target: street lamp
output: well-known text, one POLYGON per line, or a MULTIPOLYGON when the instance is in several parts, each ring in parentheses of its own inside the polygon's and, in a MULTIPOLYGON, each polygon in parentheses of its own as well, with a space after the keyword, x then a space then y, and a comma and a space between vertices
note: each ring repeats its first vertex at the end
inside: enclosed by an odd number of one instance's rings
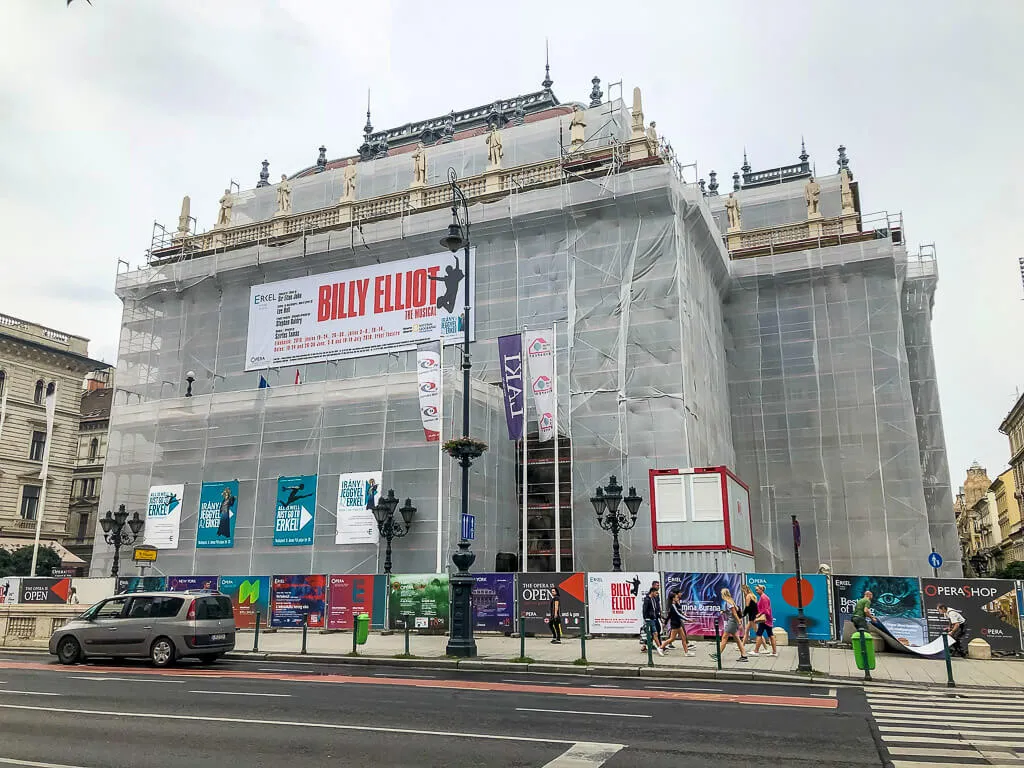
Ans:
POLYGON ((594 497, 590 499, 595 511, 600 528, 611 532, 613 538, 612 559, 612 572, 622 572, 622 566, 620 554, 619 533, 633 528, 636 522, 638 509, 644 500, 636 494, 635 487, 630 487, 628 495, 623 498, 622 493, 623 488, 617 482, 616 477, 612 474, 609 484, 603 488, 599 486, 594 497), (626 504, 626 511, 621 513, 619 509, 622 502, 626 504))
POLYGON ((386 552, 384 568, 384 572, 390 575, 392 567, 392 539, 403 537, 408 534, 411 527, 412 520, 417 510, 411 503, 411 499, 407 498, 404 505, 399 511, 401 515, 401 520, 396 520, 394 514, 399 502, 398 498, 394 494, 394 490, 390 489, 385 497, 380 498, 377 504, 372 509, 380 535, 386 539, 386 552))
POLYGON ((144 526, 144 522, 137 511, 132 514, 130 521, 124 504, 121 504, 115 514, 108 510, 105 517, 100 519, 105 541, 114 548, 114 554, 110 577, 117 577, 119 573, 119 551, 122 546, 130 546, 136 542, 144 526), (126 521, 130 531, 125 530, 126 521))
MULTIPOLYGON (((470 378, 471 364, 470 341, 470 292, 472 284, 470 264, 470 225, 467 199, 457 183, 457 173, 449 167, 448 176, 452 194, 452 222, 445 237, 441 239, 441 245, 454 254, 461 248, 464 254, 464 273, 465 283, 463 317, 463 347, 462 362, 463 384, 463 429, 462 442, 450 453, 458 460, 461 467, 461 510, 464 521, 469 513, 469 472, 473 458, 480 456, 482 451, 470 442, 470 378), (460 222, 459 211, 460 203, 463 215, 460 222)), ((473 633, 471 598, 474 579, 468 570, 475 560, 469 541, 461 538, 452 559, 458 570, 449 578, 450 588, 451 624, 446 652, 448 656, 474 657, 478 654, 473 633)))

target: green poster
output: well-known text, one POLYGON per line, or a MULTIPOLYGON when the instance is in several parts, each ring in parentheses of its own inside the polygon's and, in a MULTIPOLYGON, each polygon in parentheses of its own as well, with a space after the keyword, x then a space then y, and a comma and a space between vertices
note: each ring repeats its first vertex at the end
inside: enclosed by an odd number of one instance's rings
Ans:
POLYGON ((390 624, 392 628, 404 628, 406 615, 410 617, 410 628, 431 632, 447 632, 449 622, 449 583, 448 574, 398 574, 392 576, 389 607, 390 624))

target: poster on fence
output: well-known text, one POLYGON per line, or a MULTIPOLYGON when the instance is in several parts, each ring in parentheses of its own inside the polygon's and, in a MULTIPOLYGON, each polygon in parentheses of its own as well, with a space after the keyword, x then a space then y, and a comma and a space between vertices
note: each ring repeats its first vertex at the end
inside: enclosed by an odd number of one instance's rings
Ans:
POLYGON ((579 573, 520 573, 517 580, 518 590, 518 609, 520 614, 526 618, 526 633, 545 634, 549 632, 548 621, 552 588, 558 587, 560 591, 560 609, 563 617, 562 626, 566 634, 577 634, 583 630, 584 607, 586 600, 586 589, 585 574, 579 573))
POLYGON ((168 576, 166 590, 171 591, 179 592, 191 590, 201 590, 216 591, 218 587, 218 580, 216 576, 168 576))
MULTIPOLYGON (((781 628, 788 632, 790 637, 796 638, 798 614, 797 580, 794 574, 746 573, 746 584, 756 593, 756 586, 763 586, 771 604, 774 627, 781 628)), ((807 638, 811 640, 827 641, 832 638, 832 625, 829 601, 827 576, 818 574, 802 575, 801 593, 806 623, 807 638)), ((742 605, 741 599, 737 599, 738 604, 742 605)))
POLYGON ((72 579, 71 585, 83 607, 94 604, 114 594, 116 589, 116 579, 107 577, 81 577, 72 579))
POLYGON ((326 575, 287 575, 272 577, 271 604, 271 628, 298 628, 302 626, 304 618, 308 620, 308 628, 324 628, 325 620, 326 590, 326 575))
POLYGON ((412 628, 421 630, 442 632, 447 631, 449 618, 449 584, 448 574, 400 574, 391 576, 389 619, 392 628, 404 628, 406 615, 410 618, 412 628))
POLYGON ((474 574, 475 581, 472 592, 474 630, 509 633, 514 631, 515 617, 514 611, 515 601, 515 575, 511 573, 494 573, 490 574, 474 574))
POLYGON ((993 652, 1012 653, 1021 649, 1020 617, 1017 608, 1016 586, 1014 581, 1001 579, 939 579, 923 578, 921 582, 926 612, 929 639, 937 639, 949 623, 937 608, 939 604, 955 609, 965 617, 967 639, 979 637, 988 642, 993 652))
POLYGON ((270 618, 270 579, 266 576, 220 576, 217 589, 231 599, 237 629, 254 629, 258 615, 261 626, 268 626, 270 618))
POLYGON ((237 480, 225 482, 206 482, 202 484, 200 495, 196 545, 197 548, 233 548, 235 525, 238 507, 239 484, 237 480))
MULTIPOLYGON (((640 633, 642 625, 642 605, 652 583, 660 579, 656 572, 627 572, 587 573, 588 623, 589 632, 597 634, 619 634, 636 635, 640 633)), ((663 604, 663 608, 667 613, 667 599, 663 604)))
POLYGON ((328 601, 327 630, 351 630, 354 626, 354 616, 364 613, 369 614, 371 626, 383 627, 387 595, 387 575, 358 575, 346 574, 329 576, 328 587, 328 601))
POLYGON ((10 605, 18 603, 20 596, 20 577, 0 577, 0 605, 10 605))
POLYGON ((149 491, 144 533, 144 544, 159 549, 177 549, 178 545, 182 503, 185 485, 181 484, 171 485, 152 486, 149 491))
MULTIPOLYGON (((666 572, 664 584, 662 588, 662 611, 666 613, 669 600, 673 592, 681 591, 683 611, 687 619, 686 632, 690 635, 715 636, 715 616, 720 615, 722 599, 721 590, 727 588, 736 600, 740 600, 740 586, 742 582, 742 575, 737 573, 702 573, 666 572)), ((645 595, 646 591, 642 586, 641 590, 645 595)))
POLYGON ((166 588, 166 578, 161 576, 149 576, 147 577, 118 577, 116 584, 116 594, 156 591, 164 591, 166 588))
POLYGON ((58 579, 52 578, 40 578, 26 577, 21 579, 19 604, 63 604, 67 603, 71 585, 71 578, 58 579))
POLYGON ((372 510, 377 504, 379 489, 378 479, 382 475, 381 471, 370 472, 346 473, 339 476, 335 543, 339 545, 358 544, 377 544, 379 540, 377 524, 372 510))
POLYGON ((850 620, 856 601, 862 597, 865 591, 871 591, 873 595, 871 607, 877 617, 900 642, 910 646, 921 646, 927 643, 927 633, 918 577, 837 575, 833 577, 833 584, 836 638, 843 639, 844 623, 850 620))

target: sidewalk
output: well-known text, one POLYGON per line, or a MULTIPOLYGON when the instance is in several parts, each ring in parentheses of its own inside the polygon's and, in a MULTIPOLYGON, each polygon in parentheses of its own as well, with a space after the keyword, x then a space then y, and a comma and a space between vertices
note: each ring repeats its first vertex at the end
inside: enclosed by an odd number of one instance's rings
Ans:
MULTIPOLYGON (((654 670, 647 670, 647 654, 640 651, 637 639, 601 638, 586 641, 586 653, 588 664, 603 667, 610 675, 616 666, 625 674, 671 674, 675 676, 714 677, 717 673, 715 661, 710 655, 714 640, 690 643, 697 656, 684 657, 679 643, 663 657, 654 654, 654 670)), ((778 657, 752 655, 753 645, 748 645, 749 663, 740 662, 734 645, 724 653, 721 677, 768 680, 807 679, 806 675, 797 672, 797 649, 794 645, 779 647, 778 657)), ((946 685, 945 662, 891 653, 879 653, 872 676, 875 681, 923 685, 946 685)), ((989 661, 953 659, 954 679, 958 686, 976 686, 1024 689, 1024 664, 1008 660, 989 661)), ((572 665, 582 656, 579 638, 565 638, 561 645, 554 645, 545 637, 527 638, 525 652, 534 664, 510 664, 508 668, 542 670, 548 665, 572 665)), ((856 668, 851 650, 811 647, 811 658, 815 681, 863 682, 863 672, 856 668)), ((478 662, 507 663, 520 656, 520 639, 496 635, 477 635, 478 662)), ((334 656, 345 660, 352 649, 352 636, 350 632, 325 633, 310 631, 307 637, 307 653, 316 656, 334 656)), ((392 660, 404 653, 404 633, 398 632, 392 635, 370 634, 367 644, 359 647, 359 657, 392 660)), ((409 652, 419 660, 457 664, 445 656, 447 636, 411 634, 409 652)), ((301 648, 301 632, 288 631, 260 632, 259 651, 265 654, 298 654, 301 648)), ((236 652, 250 652, 253 646, 253 632, 239 632, 236 638, 236 652)), ((574 668, 582 674, 585 667, 579 665, 574 668)))

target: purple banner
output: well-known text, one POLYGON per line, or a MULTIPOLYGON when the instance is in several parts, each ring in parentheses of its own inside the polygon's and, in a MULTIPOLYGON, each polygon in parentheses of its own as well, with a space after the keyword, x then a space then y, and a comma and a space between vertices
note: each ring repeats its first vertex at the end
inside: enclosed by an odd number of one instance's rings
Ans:
POLYGON ((500 574, 474 574, 475 582, 472 591, 474 629, 493 632, 514 632, 515 580, 515 573, 502 573, 500 574))
POLYGON ((523 377, 522 344, 522 334, 514 334, 498 337, 499 363, 501 368, 507 426, 510 440, 519 440, 523 438, 525 406, 523 377))
POLYGON ((218 587, 218 577, 214 576, 168 576, 166 590, 172 591, 204 590, 217 591, 218 587))

